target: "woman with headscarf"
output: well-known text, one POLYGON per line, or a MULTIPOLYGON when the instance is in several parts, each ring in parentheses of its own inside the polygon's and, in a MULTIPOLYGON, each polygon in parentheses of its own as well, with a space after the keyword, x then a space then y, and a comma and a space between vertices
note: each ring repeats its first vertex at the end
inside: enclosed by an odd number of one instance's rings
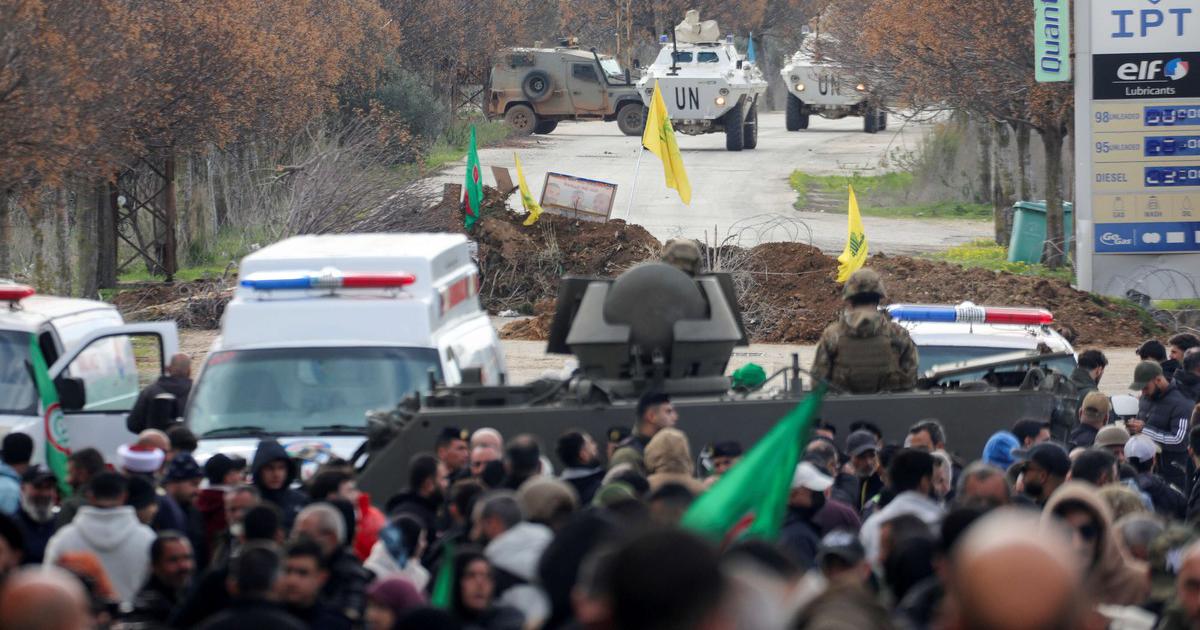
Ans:
POLYGON ((1042 527, 1065 525, 1071 535, 1076 552, 1080 555, 1087 577, 1087 593, 1099 604, 1121 605, 1125 606, 1142 604, 1148 597, 1150 586, 1148 565, 1131 557, 1119 541, 1118 533, 1113 526, 1109 508, 1092 485, 1081 482, 1067 482, 1051 496, 1042 513, 1042 527))

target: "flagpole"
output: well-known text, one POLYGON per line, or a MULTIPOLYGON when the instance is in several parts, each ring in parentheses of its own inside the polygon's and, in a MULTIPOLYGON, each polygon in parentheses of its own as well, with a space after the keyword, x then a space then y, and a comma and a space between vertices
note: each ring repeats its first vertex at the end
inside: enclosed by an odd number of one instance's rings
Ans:
POLYGON ((639 144, 639 149, 638 156, 635 167, 633 182, 631 186, 627 210, 626 222, 629 223, 631 221, 637 181, 643 154, 646 151, 643 145, 639 144))

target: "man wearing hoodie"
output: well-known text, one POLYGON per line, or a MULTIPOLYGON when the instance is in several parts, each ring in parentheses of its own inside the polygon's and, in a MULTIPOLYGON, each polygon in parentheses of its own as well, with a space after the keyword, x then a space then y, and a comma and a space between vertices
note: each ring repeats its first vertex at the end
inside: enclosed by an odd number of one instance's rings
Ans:
POLYGON ((258 488, 262 500, 274 504, 281 511, 283 528, 290 531, 298 513, 308 502, 306 496, 300 492, 291 488, 291 484, 298 478, 298 467, 279 443, 272 439, 265 439, 259 442, 251 466, 253 484, 258 488))
POLYGON ((538 564, 542 554, 554 536, 549 527, 524 521, 520 506, 514 494, 508 491, 494 491, 480 498, 475 507, 474 529, 471 536, 481 544, 485 544, 484 554, 495 569, 495 582, 496 604, 511 606, 524 614, 527 626, 538 627, 548 616, 550 611, 548 598, 536 582, 538 564))
POLYGON ((916 385, 918 358, 917 348, 904 328, 893 322, 879 307, 886 294, 881 277, 872 270, 864 268, 857 271, 846 281, 843 291, 846 308, 839 319, 827 327, 819 340, 811 372, 814 378, 826 381, 838 390, 847 393, 864 394, 912 389, 916 385))
POLYGON ((20 505, 21 489, 21 479, 31 460, 33 445, 32 439, 27 434, 14 432, 4 436, 0 450, 0 512, 10 516, 15 515, 20 505))
POLYGON ((92 479, 88 491, 88 505, 81 508, 72 522, 56 532, 47 545, 45 559, 46 564, 54 564, 63 554, 71 552, 92 552, 98 557, 123 603, 131 602, 146 580, 150 556, 150 547, 156 537, 154 531, 139 522, 133 508, 124 505, 127 491, 127 480, 118 473, 104 472, 92 479))

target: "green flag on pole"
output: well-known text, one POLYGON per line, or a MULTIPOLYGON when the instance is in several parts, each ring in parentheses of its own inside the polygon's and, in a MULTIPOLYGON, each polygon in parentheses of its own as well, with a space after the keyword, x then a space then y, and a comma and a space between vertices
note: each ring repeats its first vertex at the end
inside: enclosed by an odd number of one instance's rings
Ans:
POLYGON ((466 168, 466 178, 464 186, 464 226, 469 231, 481 216, 481 206, 483 199, 483 189, 476 137, 475 125, 471 125, 466 168))
POLYGON ((454 544, 448 541, 443 552, 441 565, 436 576, 430 599, 430 605, 439 609, 448 610, 452 607, 455 577, 454 572, 454 566, 456 561, 454 544))
POLYGON ((681 520, 682 526, 726 545, 742 537, 775 539, 784 520, 793 477, 805 443, 820 410, 825 389, 823 383, 777 424, 747 452, 743 459, 733 466, 712 488, 693 503, 681 520))
POLYGON ((58 482, 59 490, 63 497, 71 495, 71 488, 67 481, 68 475, 68 467, 67 463, 70 452, 69 444, 63 421, 63 415, 55 387, 49 375, 47 363, 36 341, 36 336, 30 334, 30 354, 35 384, 40 397, 47 465, 54 474, 58 482))

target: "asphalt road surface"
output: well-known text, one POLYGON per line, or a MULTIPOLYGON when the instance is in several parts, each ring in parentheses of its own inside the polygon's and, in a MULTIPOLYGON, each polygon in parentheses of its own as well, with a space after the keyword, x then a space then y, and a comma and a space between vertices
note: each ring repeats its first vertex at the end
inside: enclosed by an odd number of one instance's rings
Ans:
MULTIPOLYGON (((532 137, 517 148, 490 148, 479 151, 486 185, 495 185, 489 166, 514 167, 513 152, 519 152, 526 177, 535 197, 540 198, 545 172, 552 171, 616 183, 619 187, 611 217, 642 225, 661 240, 682 235, 712 243, 714 231, 730 243, 752 246, 760 242, 791 240, 810 243, 828 252, 840 252, 845 245, 846 215, 793 210, 796 194, 789 186, 788 177, 795 168, 816 174, 879 173, 881 160, 895 151, 914 151, 929 128, 928 124, 908 123, 893 116, 888 130, 874 135, 863 134, 859 117, 832 121, 814 117, 809 130, 787 133, 782 112, 760 114, 758 149, 726 152, 724 134, 677 137, 693 191, 691 206, 682 204, 675 191, 665 187, 661 164, 652 153, 643 154, 632 208, 630 199, 640 139, 621 135, 615 123, 587 122, 562 124, 550 135, 532 137)), ((872 253, 909 254, 932 251, 991 235, 990 223, 953 220, 910 220, 867 217, 865 223, 872 253)), ((465 161, 447 168, 436 181, 463 182, 465 161)), ((509 204, 519 208, 519 199, 513 195, 509 204)))

